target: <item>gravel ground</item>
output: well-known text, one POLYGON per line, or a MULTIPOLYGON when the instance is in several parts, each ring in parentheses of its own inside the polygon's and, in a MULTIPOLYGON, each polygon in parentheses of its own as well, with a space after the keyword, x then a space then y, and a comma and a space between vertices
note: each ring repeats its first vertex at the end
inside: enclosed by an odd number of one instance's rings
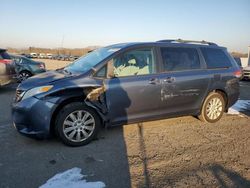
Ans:
POLYGON ((249 147, 250 143, 250 132, 249 117, 225 116, 220 122, 215 124, 204 124, 191 117, 176 118, 172 119, 145 123, 133 126, 125 127, 126 143, 128 154, 128 159, 130 166, 130 174, 132 178, 132 183, 133 187, 221 187, 250 187, 250 151, 249 147))
MULTIPOLYGON (((16 85, 12 85, 4 88, 0 88, 0 163, 0 188, 11 187, 28 188, 37 187, 43 184, 54 175, 74 167, 80 167, 86 176, 87 181, 101 181, 105 183, 107 187, 220 187, 250 187, 250 124, 249 109, 243 112, 245 115, 225 115, 219 123, 211 124, 203 123, 193 117, 188 116, 179 118, 173 118, 164 120, 147 122, 102 130, 97 140, 88 145, 83 147, 73 148, 65 146, 56 139, 52 139, 39 141, 21 136, 16 132, 11 123, 10 110, 10 106, 15 90, 16 85)), ((250 82, 241 82, 241 99, 250 99, 250 82)))
POLYGON ((57 60, 45 59, 34 59, 32 60, 43 62, 45 63, 47 71, 48 70, 53 70, 64 67, 72 62, 68 61, 61 61, 57 60))

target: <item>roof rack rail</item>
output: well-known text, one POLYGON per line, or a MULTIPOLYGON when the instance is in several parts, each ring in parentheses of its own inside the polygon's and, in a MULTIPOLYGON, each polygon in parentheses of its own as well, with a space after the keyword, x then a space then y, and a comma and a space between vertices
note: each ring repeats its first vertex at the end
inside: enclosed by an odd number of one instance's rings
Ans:
POLYGON ((202 41, 190 40, 176 39, 168 39, 164 40, 160 40, 156 42, 166 42, 173 43, 171 42, 182 43, 197 43, 211 45, 217 46, 217 44, 212 42, 210 42, 203 40, 202 41))

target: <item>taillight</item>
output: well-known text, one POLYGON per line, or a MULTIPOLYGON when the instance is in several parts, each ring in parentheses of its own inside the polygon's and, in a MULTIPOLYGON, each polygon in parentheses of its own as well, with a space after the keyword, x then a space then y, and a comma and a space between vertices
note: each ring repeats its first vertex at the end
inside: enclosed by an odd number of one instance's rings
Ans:
POLYGON ((0 61, 1 63, 8 64, 12 62, 12 60, 7 59, 3 59, 1 60, 0 61))
POLYGON ((43 64, 39 64, 39 68, 41 69, 45 69, 45 65, 43 64))
POLYGON ((238 69, 239 70, 234 71, 234 76, 238 77, 236 78, 241 78, 242 74, 242 70, 238 69))

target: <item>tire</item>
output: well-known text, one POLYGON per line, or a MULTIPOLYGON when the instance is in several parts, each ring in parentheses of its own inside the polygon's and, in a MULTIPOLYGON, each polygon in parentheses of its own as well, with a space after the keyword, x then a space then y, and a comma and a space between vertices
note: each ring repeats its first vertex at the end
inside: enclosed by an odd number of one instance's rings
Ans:
POLYGON ((21 71, 18 75, 18 81, 21 82, 27 79, 32 76, 32 73, 28 71, 21 71))
POLYGON ((63 107, 56 117, 55 130, 56 135, 58 136, 63 143, 69 146, 80 146, 85 145, 89 143, 98 136, 97 135, 97 134, 101 125, 101 122, 99 117, 95 111, 82 103, 78 102, 74 102, 67 105, 63 107))
POLYGON ((211 92, 206 98, 202 106, 200 115, 198 117, 201 121, 210 123, 214 123, 220 120, 223 115, 223 114, 225 110, 225 100, 221 94, 216 92, 211 92))

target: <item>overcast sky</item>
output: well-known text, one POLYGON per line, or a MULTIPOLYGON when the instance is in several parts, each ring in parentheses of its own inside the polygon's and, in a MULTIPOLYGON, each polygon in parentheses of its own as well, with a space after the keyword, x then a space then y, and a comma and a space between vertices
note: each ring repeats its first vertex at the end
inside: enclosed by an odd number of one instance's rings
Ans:
POLYGON ((53 48, 58 47, 78 48, 95 45, 100 45, 102 46, 115 43, 135 41, 154 41, 164 39, 176 38, 213 41, 228 48, 231 51, 247 52, 247 48, 250 44, 250 0, 145 0, 125 0, 121 1, 117 0, 38 0, 0 0, 0 24, 0 47, 16 47, 20 48, 32 46, 53 48))

